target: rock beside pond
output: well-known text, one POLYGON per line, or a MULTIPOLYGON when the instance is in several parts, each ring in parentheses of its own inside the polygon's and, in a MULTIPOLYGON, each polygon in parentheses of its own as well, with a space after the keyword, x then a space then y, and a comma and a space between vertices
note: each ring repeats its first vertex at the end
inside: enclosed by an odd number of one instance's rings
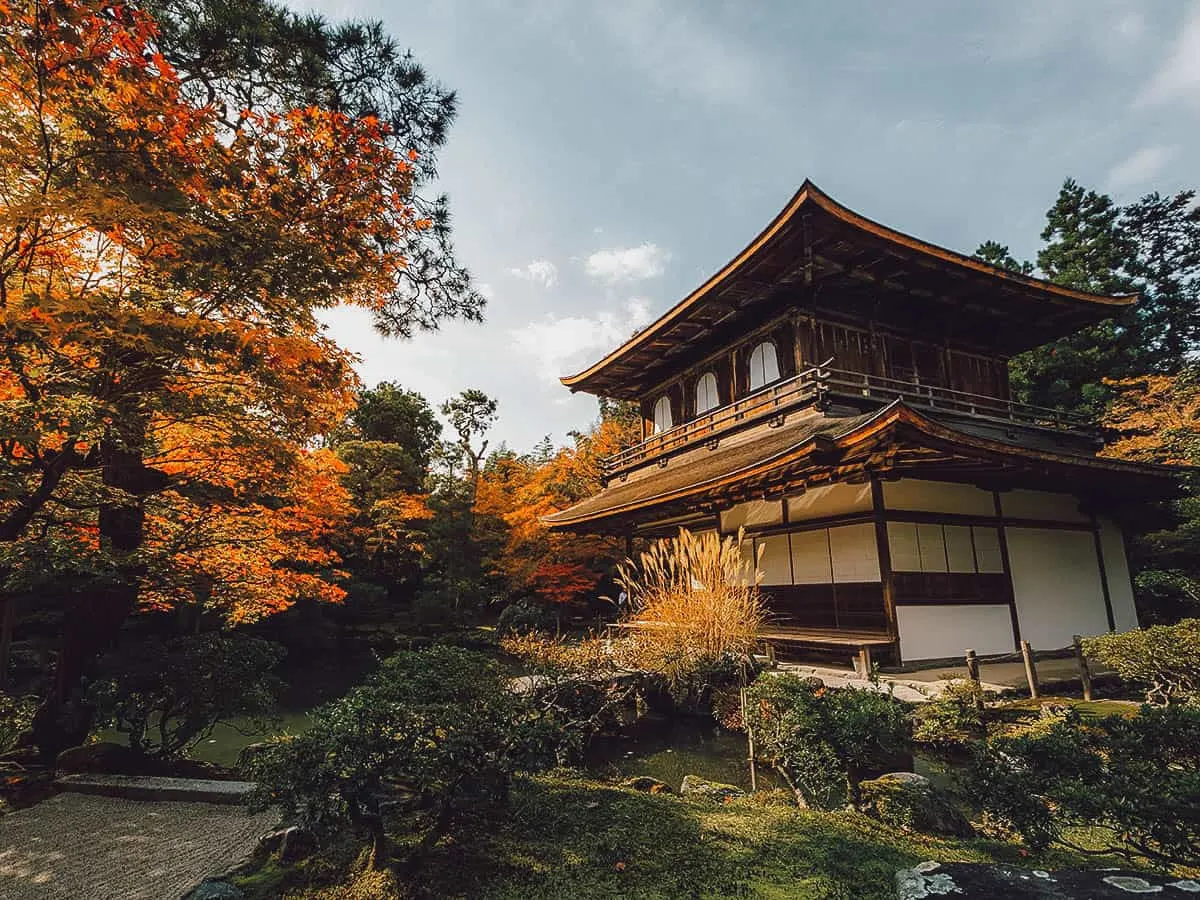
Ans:
POLYGON ((960 810, 925 777, 909 772, 896 772, 883 775, 878 778, 860 782, 860 807, 862 811, 892 826, 906 828, 925 833, 958 837, 971 837, 974 833, 972 826, 960 810))
POLYGON ((55 768, 60 773, 79 774, 140 774, 145 767, 144 759, 126 745, 105 741, 101 741, 65 749, 56 757, 55 768))
POLYGON ((318 845, 315 835, 305 829, 295 826, 290 826, 267 834, 259 839, 258 850, 269 855, 278 851, 281 861, 286 862, 294 862, 306 858, 315 852, 318 845))
POLYGON ((924 862, 911 869, 901 869, 896 876, 897 896, 902 900, 921 900, 933 897, 951 896, 957 900, 990 900, 1001 897, 1019 900, 1113 900, 1139 894, 1155 894, 1165 899, 1195 897, 1200 893, 1200 882, 1158 874, 1110 869, 1092 870, 1061 870, 1053 872, 1030 870, 997 864, 924 862))
POLYGON ((231 883, 222 879, 214 879, 204 881, 187 895, 187 900, 242 900, 245 896, 241 890, 231 883))
POLYGON ((683 780, 680 790, 680 795, 707 798, 722 803, 732 799, 745 796, 745 791, 733 785, 710 781, 694 775, 686 775, 683 780))
POLYGON ((635 790, 652 794, 667 793, 675 793, 669 785, 662 781, 649 776, 636 776, 621 783, 621 786, 635 790))

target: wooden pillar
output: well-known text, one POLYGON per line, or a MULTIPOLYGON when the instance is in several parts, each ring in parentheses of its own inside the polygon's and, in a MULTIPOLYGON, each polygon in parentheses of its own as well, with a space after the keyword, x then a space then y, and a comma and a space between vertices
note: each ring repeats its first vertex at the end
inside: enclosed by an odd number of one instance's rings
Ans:
POLYGON ((1089 513, 1093 534, 1102 592, 1109 632, 1115 631, 1115 619, 1112 604, 1103 551, 1100 525, 1096 513, 1089 513))
POLYGON ((1018 613, 1015 602, 1015 593, 1012 578, 1006 529, 999 492, 993 490, 994 510, 997 521, 1001 562, 1007 586, 1007 591, 1014 645, 1014 650, 1019 649, 1021 642, 1021 637, 1018 613))
POLYGON ((3 617, 0 626, 0 689, 7 689, 13 634, 17 611, 17 599, 10 596, 3 601, 3 617))
POLYGON ((1082 639, 1080 635, 1073 635, 1073 646, 1079 670, 1083 697, 1085 701, 1092 702, 1092 685, 1089 664, 1082 646, 1082 639))
POLYGON ((901 663, 898 628, 895 605, 895 594, 882 485, 878 477, 872 477, 870 482, 876 539, 885 614, 889 633, 895 644, 897 663, 901 663))
POLYGON ((1038 699, 1040 695, 1040 689, 1036 669, 1034 653, 1028 640, 1021 640, 1020 646, 1025 672, 1030 693, 1032 699, 1038 699))

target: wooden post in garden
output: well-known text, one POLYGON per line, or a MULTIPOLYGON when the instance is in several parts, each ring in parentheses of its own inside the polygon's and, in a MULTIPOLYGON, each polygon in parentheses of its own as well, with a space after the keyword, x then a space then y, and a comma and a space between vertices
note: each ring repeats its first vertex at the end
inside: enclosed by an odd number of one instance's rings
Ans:
POLYGON ((1088 661, 1083 651, 1081 637, 1080 635, 1073 635, 1073 644, 1079 670, 1084 700, 1090 702, 1092 699, 1092 687, 1091 676, 1088 661))
POLYGON ((0 626, 0 689, 7 689, 12 640, 17 608, 17 599, 9 596, 3 603, 3 617, 0 626))
POLYGON ((967 649, 965 653, 967 673, 969 680, 976 686, 975 697, 975 706, 978 711, 982 711, 983 707, 983 699, 982 695, 980 671, 978 658, 974 649, 967 649))
POLYGON ((1020 644, 1024 664, 1025 672, 1032 699, 1038 699, 1040 694, 1035 665, 1034 656, 1031 646, 1028 640, 1022 640, 1020 644))
POLYGON ((747 714, 747 691, 746 687, 741 687, 739 693, 740 698, 742 722, 746 730, 748 743, 750 778, 751 793, 757 792, 755 751, 752 730, 747 714))

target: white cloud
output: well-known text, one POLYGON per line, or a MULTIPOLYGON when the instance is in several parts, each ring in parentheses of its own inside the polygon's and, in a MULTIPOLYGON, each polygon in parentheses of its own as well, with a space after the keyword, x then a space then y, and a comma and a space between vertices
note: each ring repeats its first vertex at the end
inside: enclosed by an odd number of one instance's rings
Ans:
POLYGON ((541 321, 531 322, 520 328, 510 330, 511 345, 521 356, 532 360, 539 376, 554 381, 563 375, 569 374, 591 362, 590 356, 600 357, 625 341, 638 329, 645 326, 651 319, 648 306, 644 300, 632 297, 619 313, 603 312, 595 316, 548 317, 541 321))
POLYGON ((662 274, 669 254, 655 244, 646 242, 636 247, 608 249, 594 252, 585 260, 585 271, 591 277, 610 282, 648 279, 662 274))
POLYGON ((1175 155, 1175 148, 1152 144, 1137 151, 1116 165, 1109 171, 1106 181, 1108 188, 1116 190, 1139 187, 1154 178, 1175 155))
POLYGON ((556 266, 548 260, 534 260, 522 268, 510 268, 510 274, 524 280, 539 283, 548 288, 557 285, 558 271, 556 266))
POLYGON ((1158 70, 1140 97, 1142 103, 1153 104, 1172 102, 1183 102, 1200 106, 1200 4, 1197 4, 1165 62, 1158 70))

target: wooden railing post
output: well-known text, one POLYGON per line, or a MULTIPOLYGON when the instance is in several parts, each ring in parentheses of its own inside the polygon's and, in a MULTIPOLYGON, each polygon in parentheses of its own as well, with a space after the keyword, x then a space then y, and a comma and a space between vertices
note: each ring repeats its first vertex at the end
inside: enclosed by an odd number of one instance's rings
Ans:
POLYGON ((975 704, 977 711, 982 711, 983 707, 979 661, 974 648, 965 650, 966 665, 968 677, 973 683, 977 689, 975 692, 975 704))
POLYGON ((1022 640, 1020 645, 1027 681, 1032 699, 1039 699, 1040 693, 1033 652, 1029 640, 1022 640))
POLYGON ((1080 678, 1084 700, 1089 702, 1092 701, 1092 686, 1091 675, 1088 661, 1083 651, 1081 635, 1073 635, 1073 644, 1080 675, 1080 678))

